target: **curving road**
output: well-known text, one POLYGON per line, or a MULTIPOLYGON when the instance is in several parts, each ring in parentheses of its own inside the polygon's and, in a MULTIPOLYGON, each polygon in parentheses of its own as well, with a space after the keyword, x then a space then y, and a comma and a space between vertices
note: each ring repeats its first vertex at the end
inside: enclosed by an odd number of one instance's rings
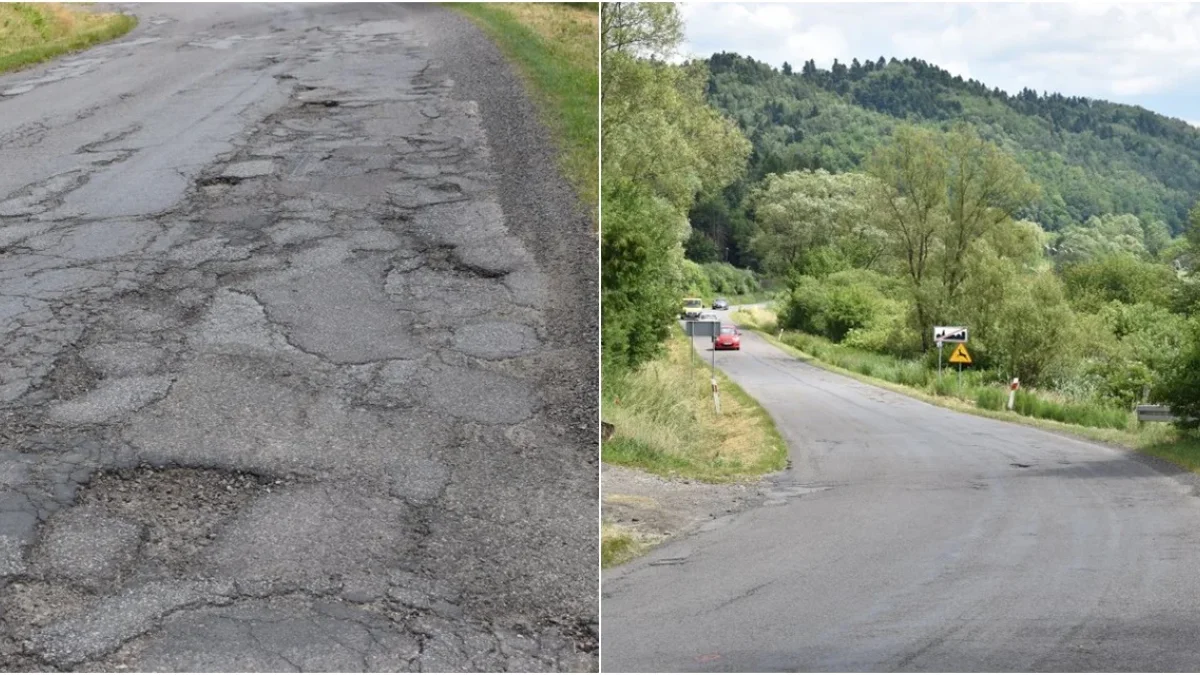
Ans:
POLYGON ((0 670, 211 671, 545 671, 595 668, 597 605, 595 319, 596 249, 592 222, 556 169, 555 154, 519 81, 493 45, 467 20, 431 5, 118 4, 141 19, 136 30, 117 41, 26 71, 0 76, 0 586, 0 670))
POLYGON ((603 671, 1194 671, 1200 660, 1200 504, 1192 477, 1129 453, 1029 428, 949 411, 809 366, 747 332, 741 354, 718 354, 718 366, 767 408, 791 447, 792 468, 772 478, 771 496, 763 503, 603 575, 603 671))

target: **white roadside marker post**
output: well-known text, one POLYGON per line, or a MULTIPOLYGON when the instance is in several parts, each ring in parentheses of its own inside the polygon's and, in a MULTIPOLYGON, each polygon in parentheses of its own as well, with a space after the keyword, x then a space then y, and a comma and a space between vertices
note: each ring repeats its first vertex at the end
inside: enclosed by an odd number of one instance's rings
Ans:
POLYGON ((1019 386, 1019 378, 1014 377, 1010 385, 1010 390, 1008 399, 1007 408, 1010 411, 1014 409, 1015 401, 1015 394, 1019 386))
POLYGON ((714 334, 712 344, 712 362, 711 381, 714 403, 714 408, 717 415, 720 415, 720 405, 717 379, 715 375, 715 359, 717 336, 720 332, 720 328, 717 327, 714 334))

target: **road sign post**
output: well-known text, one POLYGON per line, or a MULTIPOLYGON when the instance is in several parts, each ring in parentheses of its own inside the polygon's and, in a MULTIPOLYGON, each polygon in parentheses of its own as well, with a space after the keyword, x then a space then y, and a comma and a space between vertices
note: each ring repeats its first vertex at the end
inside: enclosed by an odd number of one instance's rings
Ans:
POLYGON ((719 333, 719 322, 717 325, 717 332, 713 334, 711 348, 712 355, 711 366, 711 380, 715 412, 719 417, 720 413, 720 403, 715 369, 716 340, 719 333))
MULTIPOLYGON (((938 349, 938 377, 939 383, 942 376, 942 351, 944 343, 958 343, 960 344, 968 342, 968 328, 961 326, 935 326, 933 332, 933 336, 938 349)), ((959 381, 961 389, 961 367, 959 381)))
POLYGON ((961 395, 962 385, 961 379, 962 367, 965 364, 971 364, 972 360, 966 348, 965 343, 959 342, 949 358, 950 363, 958 365, 958 388, 961 395))
POLYGON ((939 340, 936 342, 938 351, 938 373, 937 375, 939 382, 942 374, 943 342, 939 340))
POLYGON ((966 343, 968 340, 968 328, 960 326, 936 326, 934 329, 934 341, 956 343, 966 343))
MULTIPOLYGON (((684 321, 685 334, 690 338, 705 336, 711 337, 715 348, 715 341, 720 332, 720 321, 684 321)), ((691 377, 694 378, 694 361, 695 351, 693 342, 691 359, 692 369, 691 377)), ((713 365, 713 371, 715 377, 715 350, 714 348, 713 365)))

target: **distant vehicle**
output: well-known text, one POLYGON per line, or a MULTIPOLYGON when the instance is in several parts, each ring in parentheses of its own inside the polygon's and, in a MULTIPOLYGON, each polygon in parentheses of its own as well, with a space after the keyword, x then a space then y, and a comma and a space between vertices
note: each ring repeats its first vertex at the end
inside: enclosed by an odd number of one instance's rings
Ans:
POLYGON ((740 350, 740 339, 741 331, 734 326, 729 324, 722 324, 720 332, 714 343, 714 349, 719 350, 740 350))
POLYGON ((720 320, 718 315, 713 312, 709 311, 703 311, 699 316, 698 320, 703 321, 711 321, 715 322, 720 320))
POLYGON ((698 298, 685 298, 683 301, 683 308, 681 314, 681 318, 688 319, 697 319, 704 310, 704 304, 702 299, 698 298))
POLYGON ((727 300, 723 298, 719 298, 713 301, 712 308, 714 310, 729 310, 729 305, 727 300))

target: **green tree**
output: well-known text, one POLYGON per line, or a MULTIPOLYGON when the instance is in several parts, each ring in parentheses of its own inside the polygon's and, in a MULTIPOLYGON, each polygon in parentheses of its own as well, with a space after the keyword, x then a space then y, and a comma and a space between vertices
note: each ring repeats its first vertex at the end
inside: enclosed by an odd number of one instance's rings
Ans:
MULTIPOLYGON (((876 194, 879 203, 880 225, 884 231, 893 256, 907 278, 914 303, 915 320, 918 326, 932 325, 938 299, 937 289, 932 286, 930 272, 939 242, 939 234, 946 229, 947 172, 948 162, 941 148, 939 136, 932 131, 905 126, 897 129, 891 142, 876 150, 868 164, 868 172, 878 180, 879 189, 876 194)), ((928 338, 922 335, 922 349, 928 349, 928 338)))
POLYGON ((923 349, 930 347, 930 329, 935 322, 951 320, 950 311, 958 306, 971 261, 989 241, 1008 241, 1015 226, 1014 215, 1037 196, 1036 189, 1015 160, 994 145, 983 140, 971 129, 961 125, 948 134, 908 126, 897 128, 891 142, 876 150, 868 164, 868 170, 877 180, 876 196, 880 227, 885 231, 892 257, 908 280, 914 310, 915 328, 920 331, 923 349))
POLYGON ((1174 271, 1167 265, 1146 261, 1126 253, 1116 253, 1098 259, 1067 266, 1062 273, 1074 305, 1081 310, 1093 312, 1112 300, 1127 304, 1147 303, 1162 307, 1170 307, 1180 282, 1174 271))
POLYGON ((1003 230, 1013 227, 1015 214, 1038 198, 1038 189, 1015 160, 997 146, 981 139, 970 126, 958 125, 945 139, 948 170, 947 227, 942 239, 944 258, 942 262, 942 285, 948 302, 953 305, 958 299, 967 270, 970 256, 978 252, 978 246, 1003 230))
POLYGON ((635 57, 663 59, 673 56, 684 36, 683 21, 674 2, 612 2, 603 4, 601 14, 601 55, 606 56, 611 52, 623 52, 635 57))
POLYGON ((703 63, 678 66, 659 60, 674 53, 682 37, 682 22, 673 3, 607 3, 601 9, 602 53, 602 205, 604 216, 601 235, 602 345, 606 367, 633 368, 655 356, 667 334, 688 281, 707 283, 707 275, 693 263, 685 264, 683 244, 691 235, 686 215, 698 195, 714 193, 741 175, 751 146, 734 125, 705 103, 704 87, 709 75, 703 63))
POLYGON ((1188 347, 1183 349, 1156 392, 1157 396, 1171 407, 1173 413, 1180 418, 1176 425, 1184 429, 1200 429, 1200 320, 1193 319, 1191 328, 1188 347))
POLYGON ((1197 201, 1188 214, 1188 220, 1185 232, 1185 235, 1195 256, 1200 258, 1200 201, 1197 201))
POLYGON ((1055 360, 1071 358, 1069 337, 1073 321, 1072 312, 1064 296, 1062 283, 1052 272, 1045 270, 1010 286, 986 336, 989 357, 1007 377, 1019 377, 1028 384, 1037 384, 1053 366, 1055 360))
POLYGON ((818 269, 813 255, 827 250, 839 261, 834 267, 870 268, 882 253, 885 244, 882 231, 874 225, 871 210, 872 178, 859 173, 833 174, 819 170, 794 172, 768 176, 750 198, 758 229, 751 245, 766 272, 782 278, 792 273, 821 275, 837 269, 818 269))
POLYGON ((1155 239, 1154 245, 1160 249, 1165 244, 1157 239, 1161 234, 1154 230, 1154 221, 1144 224, 1135 216, 1128 214, 1116 215, 1091 216, 1083 224, 1072 224, 1064 229, 1053 247, 1055 260, 1062 264, 1070 264, 1087 261, 1122 253, 1141 258, 1152 257, 1147 242, 1148 226, 1151 232, 1150 236, 1155 239))
POLYGON ((678 312, 678 295, 681 284, 678 240, 671 222, 681 217, 669 204, 650 195, 646 189, 621 179, 606 179, 604 190, 604 220, 601 235, 601 291, 603 360, 605 368, 628 369, 654 357, 669 334, 670 323, 678 312))

